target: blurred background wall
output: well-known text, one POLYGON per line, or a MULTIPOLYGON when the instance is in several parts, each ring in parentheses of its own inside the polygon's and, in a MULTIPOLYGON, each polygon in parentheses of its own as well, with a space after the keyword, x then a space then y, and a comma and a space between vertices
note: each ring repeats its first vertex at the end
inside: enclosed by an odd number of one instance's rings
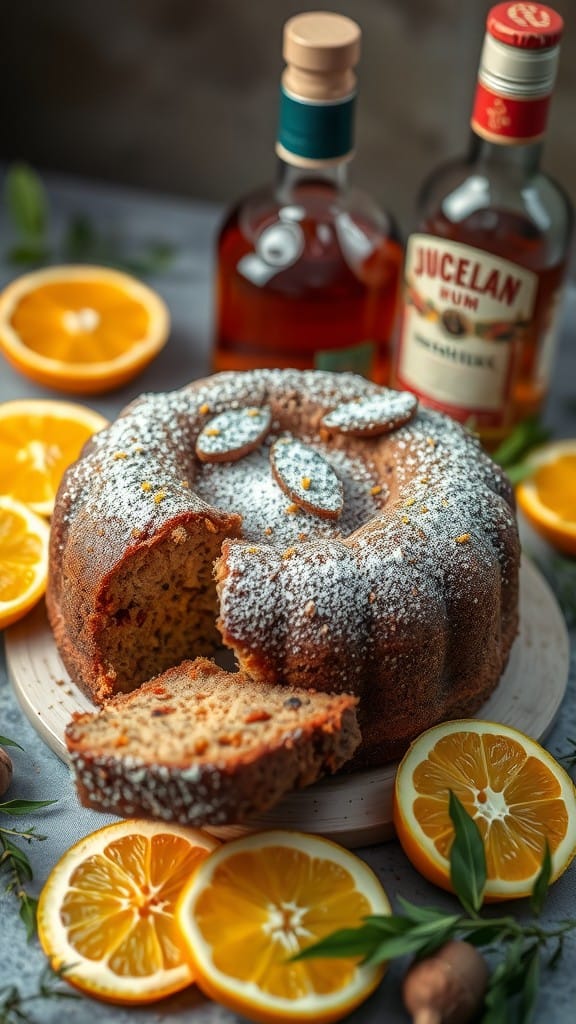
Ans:
MULTIPOLYGON (((364 29, 354 180, 395 211, 405 229, 410 225, 414 195, 423 176, 438 161, 464 148, 486 13, 491 4, 482 0, 310 0, 175 0, 5 0, 1 38, 4 109, 0 139, 0 161, 27 160, 39 170, 64 172, 187 196, 228 202, 273 175, 282 25, 286 18, 304 9, 333 9, 354 17, 364 29)), ((546 166, 575 197, 576 135, 573 128, 576 90, 576 0, 556 0, 554 6, 564 15, 567 28, 546 146, 546 166)))

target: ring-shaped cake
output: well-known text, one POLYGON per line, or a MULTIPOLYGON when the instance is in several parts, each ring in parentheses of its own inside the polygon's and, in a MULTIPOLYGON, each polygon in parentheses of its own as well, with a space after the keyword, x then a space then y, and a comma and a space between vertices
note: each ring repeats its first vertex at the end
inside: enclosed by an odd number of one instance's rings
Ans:
POLYGON ((357 695, 362 742, 351 768, 373 767, 398 757, 417 734, 440 720, 474 714, 499 682, 517 631, 519 544, 511 486, 501 470, 462 427, 439 413, 419 408, 413 396, 388 390, 353 374, 287 370, 220 373, 171 393, 142 395, 92 440, 61 482, 53 515, 47 607, 58 648, 71 677, 98 703, 117 693, 129 691, 186 658, 213 653, 223 645, 233 651, 240 669, 255 680, 357 695))

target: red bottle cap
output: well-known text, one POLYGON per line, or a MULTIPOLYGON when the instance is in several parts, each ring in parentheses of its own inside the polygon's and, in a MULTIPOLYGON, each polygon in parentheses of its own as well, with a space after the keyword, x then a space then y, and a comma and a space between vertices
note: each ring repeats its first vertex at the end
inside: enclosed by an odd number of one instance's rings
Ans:
POLYGON ((562 37, 564 25, 562 17, 549 7, 538 3, 507 3, 499 3, 489 11, 487 18, 487 31, 494 38, 512 47, 524 49, 544 49, 556 46, 562 37))

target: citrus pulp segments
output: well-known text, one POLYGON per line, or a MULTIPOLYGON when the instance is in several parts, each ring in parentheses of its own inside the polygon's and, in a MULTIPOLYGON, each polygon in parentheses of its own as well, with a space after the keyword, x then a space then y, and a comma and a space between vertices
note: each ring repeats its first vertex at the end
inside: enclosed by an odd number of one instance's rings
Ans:
POLYGON ((521 481, 516 490, 518 504, 529 523, 556 548, 568 554, 576 555, 576 439, 566 439, 552 442, 529 454, 527 461, 532 474, 521 481), (541 494, 539 486, 539 473, 547 472, 546 486, 549 490, 553 481, 554 485, 549 493, 541 494), (554 501, 561 505, 561 510, 553 508, 554 501), (549 504, 544 500, 548 496, 549 504))
MULTIPOLYGON (((445 736, 464 733, 505 737, 522 746, 529 758, 533 758, 555 782, 559 801, 564 805, 566 813, 566 829, 556 848, 551 850, 552 868, 552 882, 564 872, 576 854, 576 790, 568 774, 542 746, 517 730, 502 724, 475 720, 457 720, 440 724, 428 730, 415 740, 399 765, 395 781, 394 800, 394 824, 403 849, 417 870, 430 881, 449 891, 454 891, 450 880, 448 859, 440 854, 431 837, 425 832, 414 810, 419 793, 415 789, 413 779, 415 771, 425 762, 437 743, 445 736)), ((540 869, 539 864, 531 873, 521 878, 488 878, 485 890, 486 902, 525 897, 529 895, 540 869)), ((449 771, 446 775, 446 816, 448 820, 448 794, 451 779, 449 771)), ((542 854, 544 851, 544 836, 542 836, 542 854)))
MULTIPOLYGON (((339 1020, 367 998, 380 982, 386 966, 359 966, 355 959, 319 959, 299 962, 300 969, 313 964, 312 971, 321 969, 332 990, 319 993, 311 988, 306 995, 297 994, 292 999, 274 994, 264 988, 267 976, 283 967, 293 953, 338 928, 358 926, 362 921, 348 918, 330 922, 316 932, 309 932, 304 941, 291 944, 277 958, 271 936, 275 923, 279 928, 278 906, 286 907, 289 915, 300 910, 294 891, 294 875, 281 877, 275 873, 286 850, 294 851, 310 861, 311 875, 325 865, 342 876, 355 894, 361 894, 365 907, 364 914, 391 914, 390 904, 378 879, 366 864, 353 854, 328 840, 306 834, 278 830, 252 834, 225 844, 200 865, 189 885, 181 895, 177 909, 177 918, 188 945, 198 985, 207 995, 252 1020, 270 1022, 294 1020, 325 1022, 339 1020), (219 876, 229 868, 238 879, 237 894, 229 905, 229 918, 221 923, 223 943, 234 942, 239 929, 246 931, 240 942, 254 959, 254 973, 262 979, 262 984, 227 973, 216 964, 212 945, 205 935, 215 927, 218 935, 218 914, 199 920, 199 909, 220 886, 219 876), (255 858, 257 875, 253 882, 242 876, 243 866, 255 858), (262 901, 272 891, 275 899, 263 908, 262 901), (258 946, 265 950, 263 964, 258 961, 258 946), (253 902, 246 895, 252 888, 253 902), (341 985, 342 976, 351 978, 341 985), (332 984, 342 986, 333 990, 332 984)), ((326 903, 324 894, 317 890, 310 895, 318 901, 312 908, 312 916, 321 915, 326 903)), ((307 917, 302 915, 301 926, 306 933, 307 917)))
POLYGON ((22 503, 2 494, 0 498, 0 629, 4 629, 22 617, 42 596, 46 587, 48 571, 49 528, 47 523, 22 503))
MULTIPOLYGON (((147 950, 142 944, 134 943, 131 954, 139 967, 135 974, 120 974, 110 968, 109 961, 115 951, 109 946, 105 956, 91 948, 92 957, 84 956, 70 939, 67 923, 92 930, 91 944, 95 947, 104 943, 102 928, 106 928, 106 915, 102 914, 101 896, 105 892, 105 903, 116 902, 112 918, 120 924, 112 929, 118 941, 128 932, 131 919, 137 927, 141 918, 153 916, 131 908, 146 901, 146 893, 140 900, 138 875, 141 871, 136 853, 128 864, 119 898, 106 885, 110 875, 124 870, 116 852, 123 840, 136 841, 141 838, 147 843, 147 879, 154 876, 153 854, 154 842, 166 837, 169 845, 174 838, 177 848, 167 866, 166 878, 159 890, 170 890, 170 882, 186 868, 186 881, 199 860, 218 846, 217 840, 197 830, 145 820, 126 820, 105 827, 84 837, 67 851, 53 869, 41 893, 38 908, 38 931, 41 944, 54 969, 65 968, 63 978, 86 993, 102 1000, 122 1004, 149 1003, 181 990, 194 982, 194 977, 174 919, 175 895, 168 906, 157 912, 164 938, 163 952, 168 945, 174 965, 148 974, 142 962, 147 950), (87 881, 85 885, 73 886, 72 879, 79 876, 87 881), (71 893, 76 906, 69 910, 71 893), (184 843, 188 844, 189 852, 185 853, 184 843)), ((151 951, 158 959, 158 944, 151 951)))
POLYGON ((122 386, 147 366, 166 344, 170 327, 170 316, 165 303, 155 291, 129 274, 109 268, 90 265, 63 265, 38 270, 21 276, 6 287, 0 296, 0 349, 13 367, 36 382, 66 392, 76 394, 96 394, 122 386), (147 333, 113 358, 80 362, 47 355, 25 344, 11 321, 22 299, 45 284, 90 281, 119 288, 146 311, 149 323, 147 333))
POLYGON ((0 403, 0 489, 20 500, 39 515, 52 514, 55 494, 63 472, 78 457, 85 442, 94 434, 108 425, 108 421, 96 411, 79 404, 51 399, 22 399, 0 403))

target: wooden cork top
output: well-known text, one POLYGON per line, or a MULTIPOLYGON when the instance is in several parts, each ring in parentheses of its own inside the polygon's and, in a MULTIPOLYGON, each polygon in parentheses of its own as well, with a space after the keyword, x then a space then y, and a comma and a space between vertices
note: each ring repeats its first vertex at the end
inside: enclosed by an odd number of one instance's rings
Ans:
POLYGON ((324 12, 310 12, 297 15, 287 21, 284 28, 283 55, 287 65, 282 77, 282 83, 285 89, 295 95, 310 100, 331 100, 354 93, 356 82, 354 68, 360 56, 361 28, 351 19, 339 14, 324 12))

